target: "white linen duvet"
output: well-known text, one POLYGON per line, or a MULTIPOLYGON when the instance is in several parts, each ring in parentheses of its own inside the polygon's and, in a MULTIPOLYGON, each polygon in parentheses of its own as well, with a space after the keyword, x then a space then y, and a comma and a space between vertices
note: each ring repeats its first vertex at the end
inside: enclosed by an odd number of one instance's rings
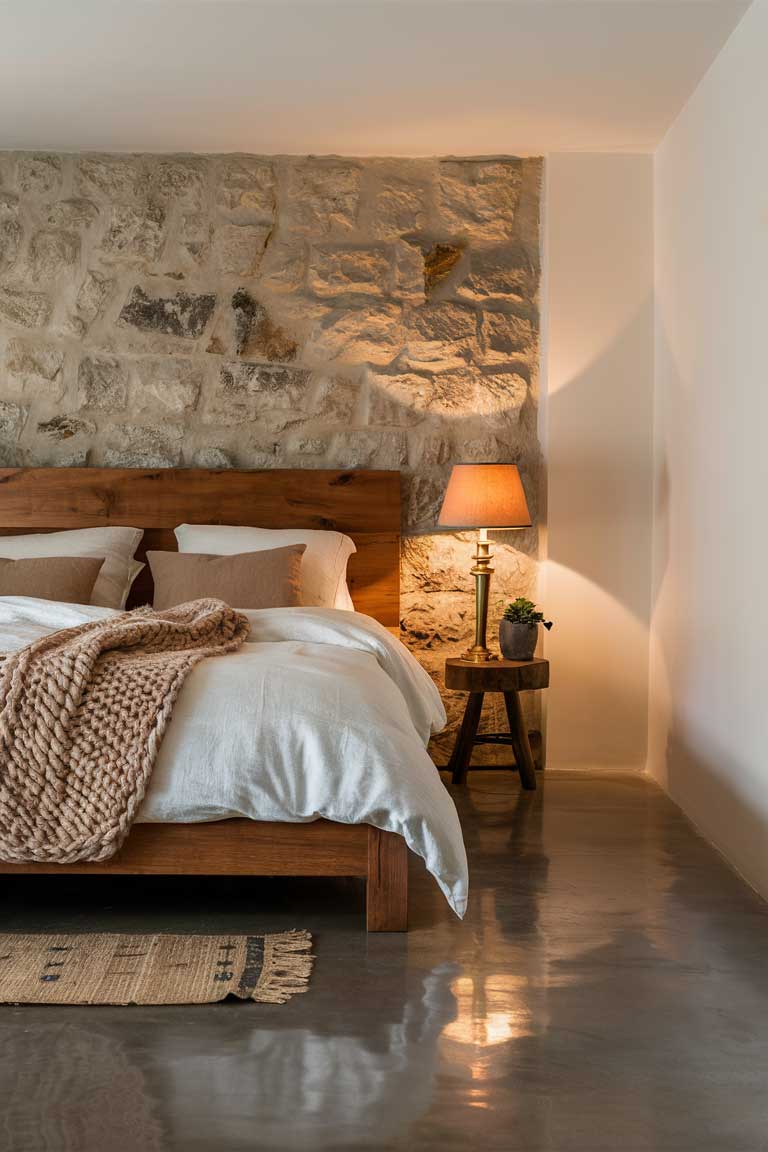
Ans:
MULTIPOLYGON (((344 823, 367 823, 402 835, 411 849, 422 857, 456 914, 464 916, 468 887, 466 855, 456 810, 425 748, 429 735, 445 726, 445 713, 435 685, 405 647, 372 618, 349 611, 320 608, 285 608, 245 611, 251 625, 250 641, 235 653, 202 661, 189 675, 174 708, 138 819, 150 823, 199 822, 242 816, 258 820, 305 822, 321 817, 344 823)), ((110 609, 17 597, 0 597, 0 651, 12 651, 47 633, 118 614, 110 609)))

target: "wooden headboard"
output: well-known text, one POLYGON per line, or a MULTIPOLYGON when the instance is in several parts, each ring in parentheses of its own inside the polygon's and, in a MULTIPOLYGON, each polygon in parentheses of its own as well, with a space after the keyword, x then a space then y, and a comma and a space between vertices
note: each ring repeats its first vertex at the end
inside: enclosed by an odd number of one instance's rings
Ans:
MULTIPOLYGON (((349 560, 349 584, 356 608, 391 628, 399 622, 400 474, 392 471, 269 470, 265 471, 217 471, 192 469, 0 468, 0 535, 104 526, 132 526, 144 529, 144 538, 136 556, 143 561, 146 549, 177 550, 173 528, 184 522, 268 527, 335 529, 352 537, 358 550, 349 560)), ((152 584, 148 566, 135 582, 128 606, 152 602, 152 584)))

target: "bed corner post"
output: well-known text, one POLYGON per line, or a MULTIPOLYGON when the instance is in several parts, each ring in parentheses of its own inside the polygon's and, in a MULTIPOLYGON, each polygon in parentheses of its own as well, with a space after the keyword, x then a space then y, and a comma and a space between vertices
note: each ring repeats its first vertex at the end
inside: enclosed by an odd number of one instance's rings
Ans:
POLYGON ((408 877, 408 850, 404 839, 399 835, 368 826, 368 861, 366 899, 367 929, 370 932, 407 931, 408 877))

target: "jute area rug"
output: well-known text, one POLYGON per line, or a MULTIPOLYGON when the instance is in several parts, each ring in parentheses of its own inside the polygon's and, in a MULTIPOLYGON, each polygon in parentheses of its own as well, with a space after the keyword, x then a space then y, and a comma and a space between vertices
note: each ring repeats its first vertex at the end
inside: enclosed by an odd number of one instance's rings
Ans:
POLYGON ((312 968, 311 937, 305 930, 265 935, 124 935, 118 934, 36 935, 0 934, 0 1003, 150 1005, 211 1003, 230 996, 263 1003, 284 1004, 295 994, 307 991, 312 968))

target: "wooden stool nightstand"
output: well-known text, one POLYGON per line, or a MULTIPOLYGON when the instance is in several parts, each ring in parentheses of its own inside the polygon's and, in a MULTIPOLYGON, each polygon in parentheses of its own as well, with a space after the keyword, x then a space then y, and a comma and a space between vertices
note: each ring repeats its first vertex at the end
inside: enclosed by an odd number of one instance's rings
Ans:
POLYGON ((457 659, 447 659, 445 669, 445 682, 447 689, 469 692, 464 715, 448 767, 452 774, 453 784, 463 783, 470 765, 473 746, 477 744, 504 744, 512 746, 522 785, 527 790, 536 790, 535 769, 519 696, 519 691, 545 689, 549 683, 549 664, 547 660, 535 658, 524 662, 497 660, 478 663, 457 659), (485 692, 501 692, 504 696, 510 730, 509 734, 502 733, 477 735, 485 692))

